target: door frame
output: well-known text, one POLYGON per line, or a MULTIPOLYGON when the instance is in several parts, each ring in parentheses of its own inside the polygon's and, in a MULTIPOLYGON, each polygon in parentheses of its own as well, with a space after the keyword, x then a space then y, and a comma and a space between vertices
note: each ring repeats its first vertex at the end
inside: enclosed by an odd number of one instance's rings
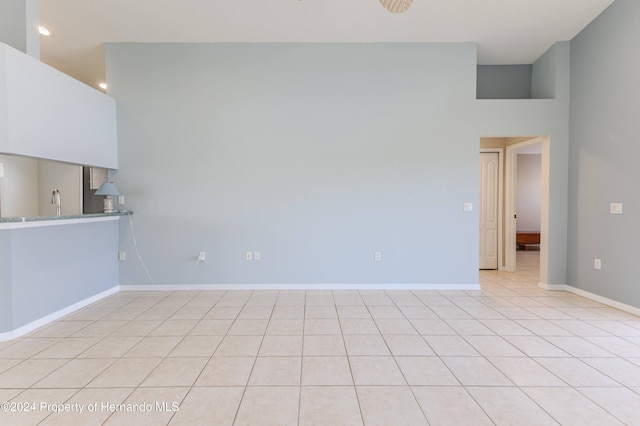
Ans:
POLYGON ((549 191, 550 141, 548 137, 536 137, 529 140, 506 146, 505 171, 506 176, 505 186, 505 271, 517 272, 516 257, 516 217, 517 155, 519 150, 533 144, 541 143, 541 181, 540 226, 540 282, 546 282, 548 271, 548 234, 549 212, 549 191))
MULTIPOLYGON (((498 153, 498 197, 497 206, 498 222, 497 226, 498 230, 497 234, 498 260, 498 270, 504 270, 503 239, 503 226, 504 206, 503 202, 504 186, 504 148, 480 148, 480 153, 498 153)), ((479 162, 479 156, 478 158, 478 164, 479 162)))

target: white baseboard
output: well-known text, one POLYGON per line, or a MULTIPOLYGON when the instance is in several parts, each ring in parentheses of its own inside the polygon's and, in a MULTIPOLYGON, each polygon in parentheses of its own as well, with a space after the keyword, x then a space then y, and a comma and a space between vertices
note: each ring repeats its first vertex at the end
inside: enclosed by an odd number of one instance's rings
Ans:
POLYGON ((538 287, 545 290, 554 291, 565 291, 567 286, 564 284, 549 284, 541 282, 538 282, 538 287))
POLYGON ((294 283, 290 284, 211 284, 189 285, 121 285, 119 290, 126 291, 171 291, 188 290, 192 291, 197 290, 201 291, 210 290, 452 290, 475 291, 481 290, 480 284, 431 284, 423 283, 379 284, 363 283, 359 284, 355 283, 342 284, 336 283, 309 283, 303 284, 294 283))
POLYGON ((58 319, 82 308, 98 301, 119 291, 117 286, 100 293, 80 301, 74 304, 38 319, 16 329, 6 332, 0 333, 0 342, 11 340, 24 335, 34 330, 50 323, 58 319))
POLYGON ((555 291, 566 291, 586 298, 634 315, 640 316, 640 308, 625 304, 599 295, 565 284, 553 284, 539 283, 538 287, 546 290, 555 291))

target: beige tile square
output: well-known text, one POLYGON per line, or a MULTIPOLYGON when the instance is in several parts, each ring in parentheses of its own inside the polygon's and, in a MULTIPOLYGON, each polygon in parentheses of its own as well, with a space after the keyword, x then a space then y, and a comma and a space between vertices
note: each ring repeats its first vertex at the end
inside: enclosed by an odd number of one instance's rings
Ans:
POLYGON ((180 404, 183 400, 189 388, 183 387, 169 387, 159 388, 137 388, 124 402, 124 404, 151 404, 153 410, 149 411, 136 411, 132 412, 120 411, 114 412, 105 424, 110 426, 115 425, 153 425, 168 424, 171 418, 175 413, 174 409, 179 410, 180 404))
POLYGON ((189 392, 180 406, 180 409, 171 420, 170 425, 232 425, 242 397, 244 389, 243 387, 194 387, 189 392))
POLYGON ((160 358, 123 359, 117 360, 112 364, 85 387, 89 388, 134 387, 138 386, 157 365, 161 362, 160 358))
POLYGON ((304 325, 304 320, 301 318, 297 319, 274 319, 270 320, 269 324, 265 333, 267 335, 290 335, 294 336, 299 335, 303 335, 304 325))
POLYGON ((355 384, 364 386, 371 385, 405 385, 407 384, 393 357, 375 356, 350 356, 349 360, 355 384))
POLYGON ((178 311, 179 307, 154 306, 150 308, 141 314, 135 319, 140 320, 162 320, 160 321, 168 320, 172 316, 178 311))
POLYGON ((222 336, 185 336, 170 353, 168 356, 173 357, 211 357, 222 340, 222 336))
POLYGON ((352 295, 338 295, 334 293, 334 299, 336 307, 341 306, 364 306, 364 303, 362 299, 358 294, 352 295))
POLYGON ((173 336, 159 337, 149 336, 151 337, 145 337, 135 346, 126 353, 123 357, 132 358, 166 357, 182 339, 182 337, 173 336))
POLYGON ((82 388, 113 363, 114 359, 73 359, 32 386, 35 388, 82 388))
POLYGON ((47 348, 64 340, 60 338, 51 338, 47 337, 37 338, 31 338, 27 337, 14 342, 0 351, 0 358, 17 358, 19 359, 32 357, 47 348))
POLYGON ((466 386, 509 386, 514 384, 510 380, 483 357, 446 357, 441 359, 461 383, 466 386))
POLYGON ((240 312, 237 319, 270 319, 274 308, 271 306, 245 306, 240 312))
POLYGON ((345 345, 349 356, 360 355, 391 355, 391 354, 382 336, 378 334, 379 335, 343 335, 345 345))
POLYGON ((444 307, 434 306, 428 306, 439 318, 444 319, 472 319, 473 317, 468 313, 464 310, 456 306, 448 306, 444 307))
POLYGON ((538 336, 504 336, 503 338, 508 342, 523 352, 530 357, 570 357, 567 353, 538 336))
POLYGON ((466 387, 467 390, 478 404, 491 419, 495 424, 504 425, 525 425, 529 426, 550 425, 557 425, 557 423, 542 409, 518 388, 514 387, 466 387))
POLYGON ((242 309, 242 305, 238 306, 226 306, 218 305, 213 308, 205 315, 204 319, 227 320, 235 320, 239 314, 242 309))
POLYGON ((233 323, 233 320, 201 320, 191 329, 189 333, 190 335, 211 336, 225 336, 233 323))
POLYGON ((249 386, 299 386, 301 378, 301 357, 258 357, 254 365, 249 381, 249 386))
POLYGON ((391 352, 395 356, 432 356, 436 354, 426 343, 422 336, 416 335, 385 335, 384 338, 391 352))
POLYGON ((240 405, 234 425, 238 426, 247 425, 259 425, 263 426, 278 425, 296 425, 298 421, 298 411, 300 395, 300 388, 297 386, 280 386, 278 387, 247 387, 240 405))
POLYGON ((514 358, 510 357, 495 357, 488 360, 517 386, 566 386, 566 383, 561 380, 556 376, 541 366, 535 361, 529 358, 518 357, 514 358))
POLYGON ((423 306, 402 306, 398 308, 407 319, 438 319, 437 315, 431 310, 427 307, 423 306))
POLYGON ((329 292, 313 294, 307 291, 306 300, 306 307, 319 306, 335 306, 332 294, 329 292))
POLYGON ((302 350, 303 336, 265 336, 259 351, 259 356, 302 356, 302 350))
POLYGON ((239 319, 234 321, 227 334, 230 336, 236 335, 237 336, 260 336, 264 335, 268 324, 269 320, 263 319, 239 319))
POLYGON ((343 337, 339 335, 321 335, 317 336, 304 336, 303 345, 303 356, 327 356, 346 355, 346 351, 343 339, 343 337))
POLYGON ((133 389, 127 388, 106 388, 102 389, 81 389, 74 395, 63 403, 74 405, 74 407, 82 407, 82 413, 77 410, 66 412, 51 413, 40 425, 53 426, 92 425, 101 425, 113 413, 105 407, 111 404, 120 404, 132 393, 133 389), (89 406, 96 407, 91 411, 89 406))
POLYGON ((277 319, 303 319, 305 315, 305 310, 303 306, 276 306, 273 310, 271 318, 272 320, 277 319))
POLYGON ((11 359, 0 359, 0 373, 1 373, 7 370, 16 365, 22 361, 21 359, 15 359, 9 358, 11 359))
POLYGON ((254 357, 215 357, 211 358, 203 370, 195 385, 197 386, 246 386, 256 358, 254 357))
POLYGON ((251 291, 243 291, 237 290, 235 291, 227 291, 223 297, 217 302, 215 309, 221 307, 236 307, 240 308, 244 306, 247 302, 251 294, 251 291))
POLYGON ((104 337, 109 335, 125 325, 128 321, 123 320, 115 321, 100 320, 93 323, 84 327, 73 333, 72 337, 104 337))
POLYGON ((367 426, 374 425, 410 425, 415 426, 428 424, 418 404, 407 386, 357 386, 356 389, 364 422, 367 426))
POLYGON ((431 425, 458 425, 462 426, 475 425, 492 425, 494 424, 468 393, 462 386, 419 386, 412 387, 413 393, 431 425))
POLYGON ((302 360, 302 385, 353 385, 353 381, 350 366, 347 357, 340 356, 322 357, 305 357, 302 360))
POLYGON ((159 320, 136 320, 131 321, 124 326, 117 330, 111 335, 115 336, 147 336, 156 328, 163 322, 159 320))
POLYGON ((312 319, 326 319, 337 318, 337 311, 335 306, 308 306, 305 310, 305 318, 312 319))
POLYGON ((363 425, 358 402, 354 386, 305 386, 301 388, 300 405, 299 425, 320 426, 324 425, 329 426, 341 425, 352 426, 363 425))
POLYGON ((382 291, 361 291, 360 294, 362 299, 367 306, 395 306, 394 302, 382 291))
POLYGON ((344 335, 351 334, 381 334, 373 319, 367 318, 359 319, 341 318, 340 321, 341 328, 344 335))
POLYGON ((640 386, 640 366, 634 364, 624 359, 618 358, 581 358, 582 361, 620 383, 627 386, 640 386))
POLYGON ((443 335, 457 336, 457 333, 444 321, 440 319, 412 319, 410 321, 419 334, 432 336, 443 335))
MULTIPOLYGON (((404 315, 398 307, 394 306, 370 306, 369 311, 372 317, 376 319, 405 319, 404 315)), ((410 307, 414 309, 421 307, 410 307)), ((405 308, 410 308, 408 307, 402 307, 405 308)))
POLYGON ((525 356, 525 354, 499 336, 465 336, 464 339, 469 343, 481 354, 486 357, 501 357, 499 356, 512 357, 525 356))
POLYGON ((364 306, 337 306, 338 317, 341 319, 364 319, 371 318, 368 308, 364 306))
POLYGON ((482 336, 495 335, 495 333, 485 326, 478 320, 467 320, 449 319, 451 320, 446 320, 447 324, 451 326, 457 333, 463 336, 482 336))
POLYGON ((533 333, 539 336, 570 336, 573 334, 568 331, 562 328, 557 326, 551 322, 543 319, 527 319, 525 320, 515 320, 518 324, 527 329, 533 333))
POLYGON ((55 344, 34 355, 33 358, 68 358, 66 359, 74 358, 86 350, 100 341, 101 339, 96 337, 86 338, 80 338, 70 337, 61 340, 55 344))
POLYGON ((424 303, 413 294, 409 291, 399 291, 386 291, 387 294, 392 301, 398 306, 424 306, 424 303))
POLYGON ((409 385, 433 386, 452 385, 459 385, 458 381, 439 357, 411 357, 396 357, 396 361, 409 385))
POLYGON ((633 391, 623 387, 615 388, 603 388, 599 387, 583 388, 576 389, 599 406, 606 410, 624 423, 630 425, 640 423, 638 415, 640 412, 640 395, 633 391))
POLYGON ((304 291, 300 291, 300 294, 296 295, 284 295, 281 293, 278 297, 276 301, 276 307, 280 306, 281 307, 305 307, 305 298, 304 291))
POLYGON ((510 335, 532 335, 533 333, 520 325, 514 321, 509 319, 505 319, 501 320, 499 319, 497 320, 480 320, 480 322, 496 334, 501 336, 510 335))
POLYGON ((304 335, 341 335, 341 330, 340 325, 338 319, 305 319, 304 324, 304 335))
POLYGON ((261 336, 228 336, 230 335, 224 337, 222 341, 214 353, 214 356, 257 356, 263 337, 261 336))
POLYGON ((0 385, 2 389, 23 388, 28 388, 65 364, 69 360, 61 359, 27 359, 0 374, 0 385))
MULTIPOLYGON (((640 358, 640 346, 628 340, 635 339, 632 337, 623 338, 612 336, 598 336, 596 337, 586 337, 585 339, 603 349, 619 357, 630 358, 640 358)), ((588 355, 573 355, 582 357, 587 356, 598 356, 592 353, 588 355)))
POLYGON ((571 358, 535 358, 535 361, 567 383, 571 386, 619 386, 620 384, 595 369, 579 359, 571 358))
POLYGON ((118 358, 122 356, 134 346, 139 343, 142 337, 112 336, 105 338, 79 355, 78 358, 118 358))
POLYGON ((423 336, 426 341, 438 356, 478 356, 479 354, 475 349, 460 336, 423 336))
POLYGON ((67 337, 85 327, 93 323, 93 321, 56 321, 49 325, 33 332, 29 337, 67 337))
MULTIPOLYGON (((597 345, 597 340, 593 343, 582 338, 583 337, 571 336, 549 336, 544 339, 575 357, 613 357, 614 354, 597 345)), ((596 339, 602 338, 602 337, 597 337, 596 339)), ((609 337, 604 337, 606 340, 609 337)), ((591 339, 588 336, 587 339, 591 339)))
POLYGON ((209 358, 197 358, 191 357, 189 358, 166 358, 156 367, 142 383, 140 387, 159 387, 182 386, 192 386, 204 368, 209 358))
POLYGON ((375 322, 379 329, 382 334, 387 335, 394 334, 392 335, 414 334, 418 334, 412 323, 406 319, 397 319, 383 318, 381 319, 375 319, 375 322))
POLYGON ((198 320, 192 319, 180 320, 176 320, 170 319, 164 322, 150 333, 150 336, 183 336, 189 333, 198 322, 198 320))
POLYGON ((597 425, 612 424, 622 424, 612 416, 597 405, 575 390, 571 388, 548 388, 530 387, 521 389, 557 421, 561 424, 597 425))
POLYGON ((181 308, 174 314, 170 318, 170 320, 201 320, 208 313, 211 308, 210 306, 200 306, 186 305, 181 308))

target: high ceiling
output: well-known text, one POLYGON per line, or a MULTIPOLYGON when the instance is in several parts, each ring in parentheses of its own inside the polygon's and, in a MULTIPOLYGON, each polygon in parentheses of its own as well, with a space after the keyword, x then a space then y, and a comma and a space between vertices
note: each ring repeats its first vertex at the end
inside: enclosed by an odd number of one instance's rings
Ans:
POLYGON ((541 56, 556 40, 570 40, 615 0, 415 0, 407 13, 391 14, 376 0, 56 0, 40 0, 40 23, 51 31, 51 37, 41 37, 41 60, 94 87, 104 80, 104 42, 477 42, 479 64, 530 64, 541 56))

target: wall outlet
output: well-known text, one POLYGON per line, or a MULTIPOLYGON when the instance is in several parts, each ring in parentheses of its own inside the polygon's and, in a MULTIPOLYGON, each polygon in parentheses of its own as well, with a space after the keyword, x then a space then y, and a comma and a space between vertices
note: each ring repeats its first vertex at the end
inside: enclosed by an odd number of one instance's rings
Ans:
POLYGON ((255 261, 260 261, 261 259, 261 252, 259 251, 255 251, 253 257, 255 261))
POLYGON ((124 205, 125 203, 125 196, 123 195, 119 195, 118 198, 118 204, 120 205, 124 205))
POLYGON ((613 214, 622 214, 622 210, 623 206, 622 203, 611 203, 610 206, 610 213, 613 214))
POLYGON ((119 260, 121 261, 125 261, 126 259, 126 252, 122 251, 120 251, 119 254, 119 260))
POLYGON ((381 261, 381 252, 376 251, 375 253, 374 251, 374 260, 377 262, 381 261))
POLYGON ((245 256, 245 260, 248 261, 252 261, 253 259, 253 252, 249 251, 246 251, 245 256))
POLYGON ((197 259, 199 261, 205 261, 206 257, 206 252, 202 251, 201 250, 198 254, 197 259))
POLYGON ((473 210, 473 203, 470 203, 468 202, 463 204, 463 211, 466 212, 472 212, 473 210))
POLYGON ((600 270, 602 266, 601 263, 601 259, 595 258, 594 261, 594 269, 599 270, 600 270))

